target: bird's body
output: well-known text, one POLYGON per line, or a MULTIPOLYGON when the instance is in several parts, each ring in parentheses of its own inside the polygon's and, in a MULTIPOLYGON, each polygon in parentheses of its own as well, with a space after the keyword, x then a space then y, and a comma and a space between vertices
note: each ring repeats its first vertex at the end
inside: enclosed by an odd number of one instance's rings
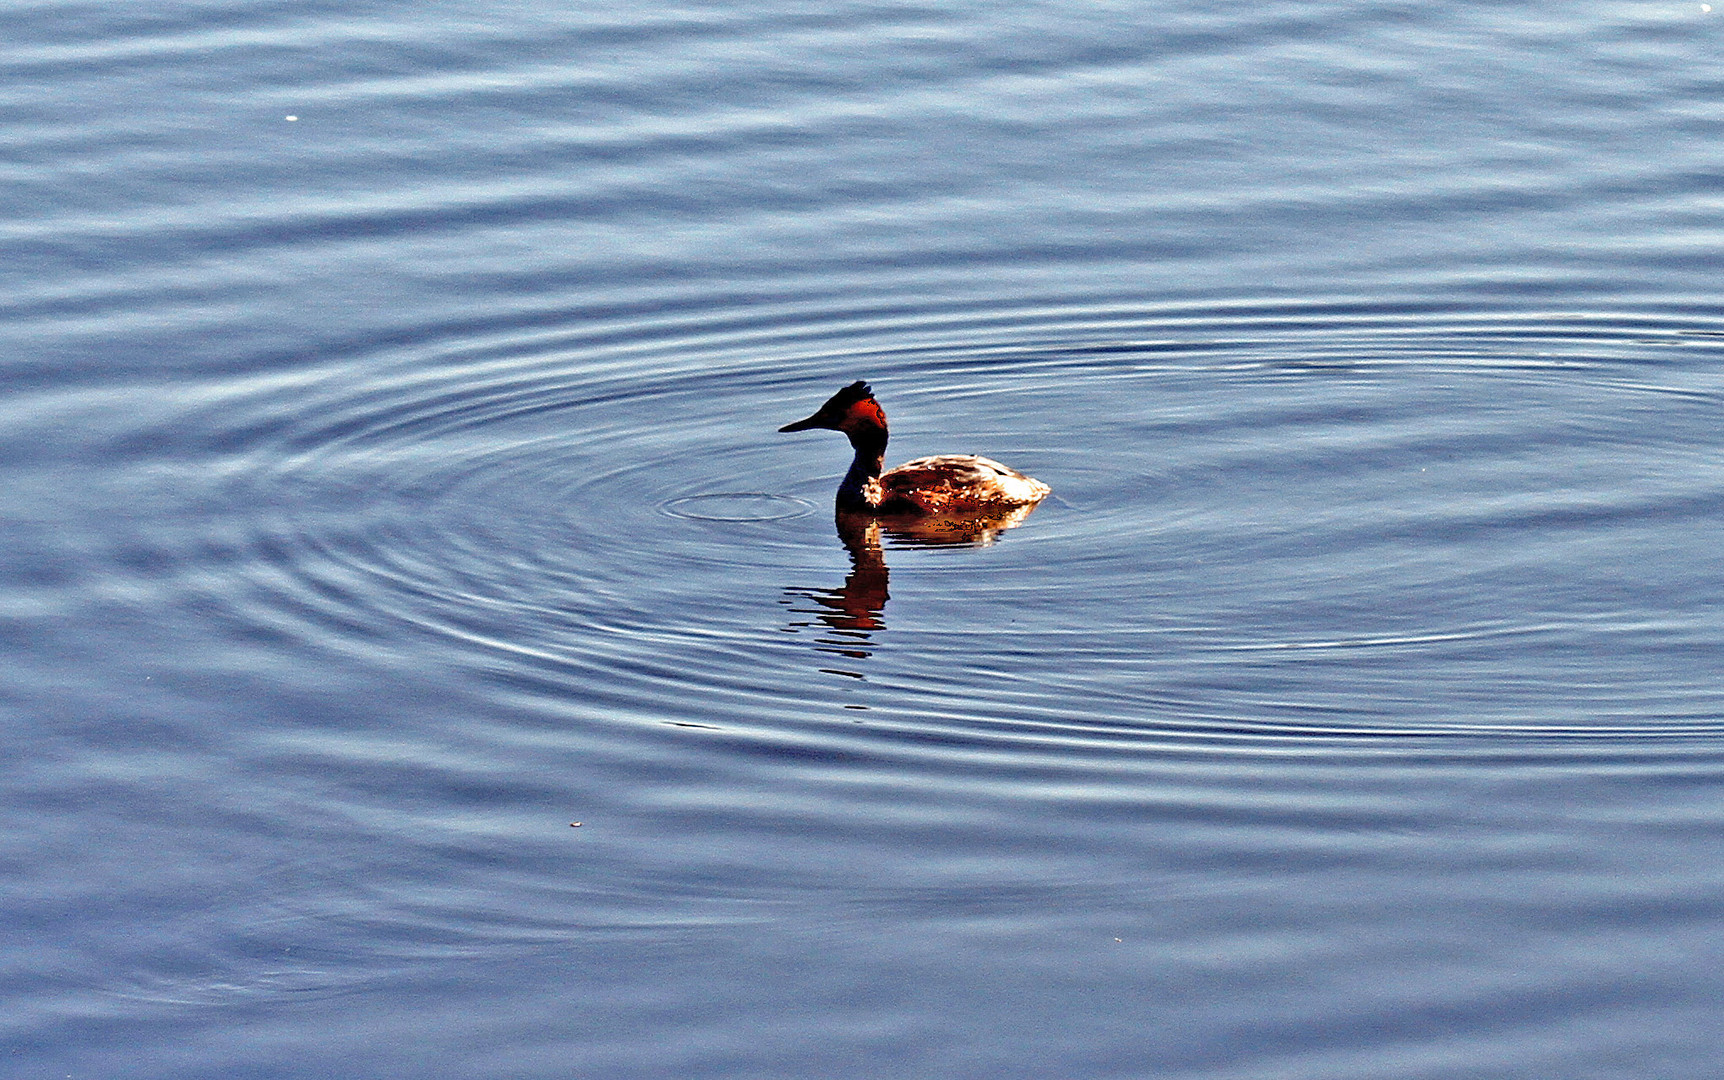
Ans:
POLYGON ((866 383, 858 381, 839 391, 812 416, 779 429, 782 433, 820 428, 844 432, 854 448, 855 457, 836 495, 839 510, 862 511, 883 516, 988 516, 1035 505, 1051 492, 1049 486, 991 459, 970 455, 940 455, 916 459, 885 472, 881 472, 888 435, 886 417, 866 383))

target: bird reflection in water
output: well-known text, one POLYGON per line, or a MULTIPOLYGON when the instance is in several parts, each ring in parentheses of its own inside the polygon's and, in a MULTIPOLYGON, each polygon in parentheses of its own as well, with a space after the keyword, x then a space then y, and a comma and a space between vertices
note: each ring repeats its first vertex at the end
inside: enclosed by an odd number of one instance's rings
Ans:
MULTIPOLYGON (((852 568, 841 586, 834 589, 791 588, 786 590, 793 614, 814 616, 809 620, 792 621, 787 628, 791 633, 813 628, 822 631, 816 645, 820 651, 852 660, 864 660, 870 656, 873 634, 885 629, 884 611, 889 599, 889 568, 884 554, 887 544, 896 549, 983 547, 993 544, 1000 533, 1021 523, 1035 507, 1031 504, 984 516, 944 517, 935 516, 883 517, 867 512, 839 509, 835 516, 836 530, 850 557, 852 568), (795 606, 799 600, 813 601, 814 607, 795 606)), ((860 679, 865 677, 860 671, 822 668, 825 673, 860 679)))

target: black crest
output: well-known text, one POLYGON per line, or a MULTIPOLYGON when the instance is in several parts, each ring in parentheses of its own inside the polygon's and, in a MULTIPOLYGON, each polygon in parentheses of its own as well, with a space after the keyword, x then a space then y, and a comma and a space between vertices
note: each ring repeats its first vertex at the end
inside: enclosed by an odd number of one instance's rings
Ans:
POLYGON ((871 399, 873 395, 869 384, 861 379, 837 391, 824 407, 842 409, 862 400, 871 399))

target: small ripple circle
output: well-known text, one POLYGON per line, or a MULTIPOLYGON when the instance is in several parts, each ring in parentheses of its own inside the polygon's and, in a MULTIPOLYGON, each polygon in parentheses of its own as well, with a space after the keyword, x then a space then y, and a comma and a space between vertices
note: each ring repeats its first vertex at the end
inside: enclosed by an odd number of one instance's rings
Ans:
POLYGON ((660 510, 669 516, 695 520, 719 522, 766 522, 800 517, 812 512, 813 506, 807 501, 796 497, 756 492, 712 493, 673 499, 660 504, 660 510))

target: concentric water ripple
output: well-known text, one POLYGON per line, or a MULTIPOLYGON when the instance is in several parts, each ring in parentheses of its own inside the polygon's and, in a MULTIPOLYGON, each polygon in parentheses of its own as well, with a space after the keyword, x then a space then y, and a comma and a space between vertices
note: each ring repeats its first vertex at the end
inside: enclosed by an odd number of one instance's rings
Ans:
POLYGON ((1719 408, 1718 325, 1683 313, 1569 320, 1273 305, 1137 312, 1042 306, 1019 310, 870 317, 863 310, 742 330, 725 318, 654 337, 604 326, 370 357, 208 388, 197 411, 152 416, 116 444, 168 448, 131 469, 176 510, 126 540, 138 589, 209 607, 237 638, 373 660, 418 639, 443 669, 608 703, 609 715, 747 729, 820 730, 841 706, 967 729, 1265 735, 1714 731, 1721 701, 1701 655, 1718 589, 1708 542, 1724 500, 1710 433, 1719 408), (848 453, 840 438, 775 433, 852 376, 873 379, 894 422, 893 457, 974 449, 1050 481, 1056 495, 989 550, 922 550, 881 537, 879 590, 866 627, 842 626, 845 576, 858 570, 822 511, 848 453))

